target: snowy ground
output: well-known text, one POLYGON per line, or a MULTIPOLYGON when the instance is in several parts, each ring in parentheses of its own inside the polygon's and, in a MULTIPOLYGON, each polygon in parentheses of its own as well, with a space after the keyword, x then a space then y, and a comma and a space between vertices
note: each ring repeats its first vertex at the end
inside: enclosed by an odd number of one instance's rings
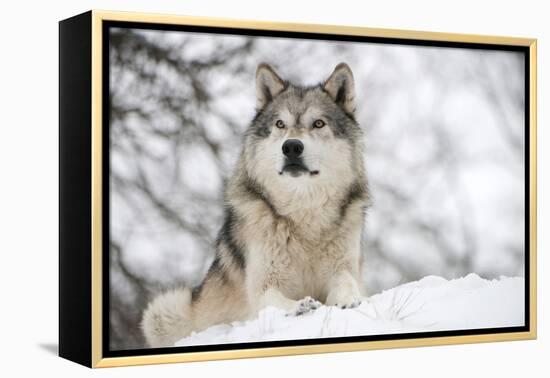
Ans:
POLYGON ((498 280, 485 280, 474 274, 470 274, 462 279, 448 280, 433 276, 426 277, 418 281, 405 284, 365 299, 358 308, 342 310, 334 307, 324 306, 310 313, 295 317, 285 316, 284 312, 275 308, 267 308, 260 312, 258 318, 248 321, 213 326, 204 331, 192 334, 176 343, 177 346, 299 339, 415 332, 519 326, 524 325, 524 278, 502 278, 498 280))

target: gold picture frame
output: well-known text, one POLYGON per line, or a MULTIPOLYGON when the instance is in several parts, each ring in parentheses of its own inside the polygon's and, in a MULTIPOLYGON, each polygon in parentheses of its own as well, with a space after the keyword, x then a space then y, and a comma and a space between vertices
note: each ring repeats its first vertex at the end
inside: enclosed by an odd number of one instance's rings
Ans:
MULTIPOLYGON (((370 28, 364 27, 267 22, 139 13, 117 12, 94 10, 60 23, 60 92, 67 91, 75 80, 81 83, 83 93, 91 93, 81 105, 86 114, 67 114, 71 101, 83 101, 80 97, 60 94, 61 158, 60 156, 62 199, 60 210, 60 354, 64 357, 91 367, 107 367, 209 360, 291 355, 454 344, 535 339, 537 334, 536 253, 537 172, 536 167, 537 79, 537 43, 537 39, 370 28), (246 349, 119 356, 106 356, 103 349, 105 339, 103 284, 104 265, 103 246, 104 221, 102 204, 105 196, 103 183, 105 166, 103 158, 105 98, 103 88, 105 81, 102 70, 104 62, 103 34, 105 22, 122 22, 146 24, 179 25, 249 30, 308 33, 433 42, 512 46, 525 48, 528 53, 528 88, 529 156, 528 169, 529 174, 528 213, 529 234, 528 267, 528 331, 461 335, 291 346, 281 346, 246 349), (89 191, 73 193, 65 186, 75 169, 66 164, 65 146, 69 143, 69 128, 80 126, 74 122, 89 120, 91 126, 82 128, 82 141, 89 144, 89 170, 83 173, 87 178, 82 185, 89 185, 89 191), (69 62, 80 48, 89 49, 89 55, 79 58, 88 61, 89 77, 82 77, 84 72, 67 73, 69 62), (68 207, 78 201, 86 198, 83 217, 89 216, 88 221, 73 223, 75 215, 68 207), (74 298, 80 291, 82 306, 75 310, 74 298), (84 44, 75 36, 78 32, 83 33, 84 44), (86 345, 76 352, 79 339, 86 345), (87 281, 89 285, 80 284, 78 280, 87 281), (75 273, 87 272, 76 278, 75 273), (86 238, 78 237, 87 234, 86 238)), ((67 154, 75 151, 67 147, 67 154)))

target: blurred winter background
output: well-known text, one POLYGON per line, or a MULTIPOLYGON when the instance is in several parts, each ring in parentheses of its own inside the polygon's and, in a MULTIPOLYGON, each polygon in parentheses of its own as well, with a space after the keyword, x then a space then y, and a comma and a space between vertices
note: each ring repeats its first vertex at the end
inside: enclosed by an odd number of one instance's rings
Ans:
POLYGON ((213 256, 213 242, 222 220, 222 190, 240 150, 241 135, 254 115, 254 75, 257 63, 268 62, 275 66, 282 77, 304 84, 314 84, 326 79, 338 62, 349 63, 356 78, 357 119, 366 132, 367 168, 374 203, 366 218, 364 279, 370 294, 433 274, 452 279, 474 272, 485 278, 524 275, 524 104, 524 61, 522 53, 482 50, 303 40, 125 29, 110 29, 110 136, 111 150, 110 331, 111 349, 144 348, 139 323, 142 311, 151 298, 164 289, 180 285, 196 286, 206 273, 213 256))

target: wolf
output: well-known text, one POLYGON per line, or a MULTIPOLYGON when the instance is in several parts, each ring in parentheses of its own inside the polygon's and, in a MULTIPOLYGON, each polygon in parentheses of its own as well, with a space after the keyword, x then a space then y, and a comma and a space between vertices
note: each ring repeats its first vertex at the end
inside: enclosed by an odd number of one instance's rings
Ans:
POLYGON ((356 103, 353 73, 347 64, 339 63, 325 81, 313 86, 302 86, 283 80, 269 64, 262 63, 256 69, 256 114, 245 133, 242 150, 234 172, 225 188, 225 218, 217 239, 215 257, 202 284, 192 289, 182 288, 165 292, 151 301, 144 312, 141 325, 147 344, 152 348, 169 346, 194 331, 203 330, 215 324, 251 319, 264 307, 273 306, 282 309, 289 315, 301 315, 322 305, 352 308, 360 304, 362 296, 360 274, 362 259, 360 248, 366 209, 369 204, 368 184, 365 170, 362 131, 355 118, 356 103))

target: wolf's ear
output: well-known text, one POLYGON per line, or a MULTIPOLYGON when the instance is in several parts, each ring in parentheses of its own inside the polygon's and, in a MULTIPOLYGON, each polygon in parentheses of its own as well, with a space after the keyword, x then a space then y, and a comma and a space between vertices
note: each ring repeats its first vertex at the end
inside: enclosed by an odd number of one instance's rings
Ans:
POLYGON ((256 87, 257 109, 261 109, 278 94, 285 89, 285 83, 277 74, 271 66, 265 63, 260 63, 256 72, 256 87))
POLYGON ((347 63, 339 63, 335 68, 333 72, 325 82, 323 87, 335 102, 339 105, 347 112, 351 114, 355 113, 355 91, 353 74, 347 63))

